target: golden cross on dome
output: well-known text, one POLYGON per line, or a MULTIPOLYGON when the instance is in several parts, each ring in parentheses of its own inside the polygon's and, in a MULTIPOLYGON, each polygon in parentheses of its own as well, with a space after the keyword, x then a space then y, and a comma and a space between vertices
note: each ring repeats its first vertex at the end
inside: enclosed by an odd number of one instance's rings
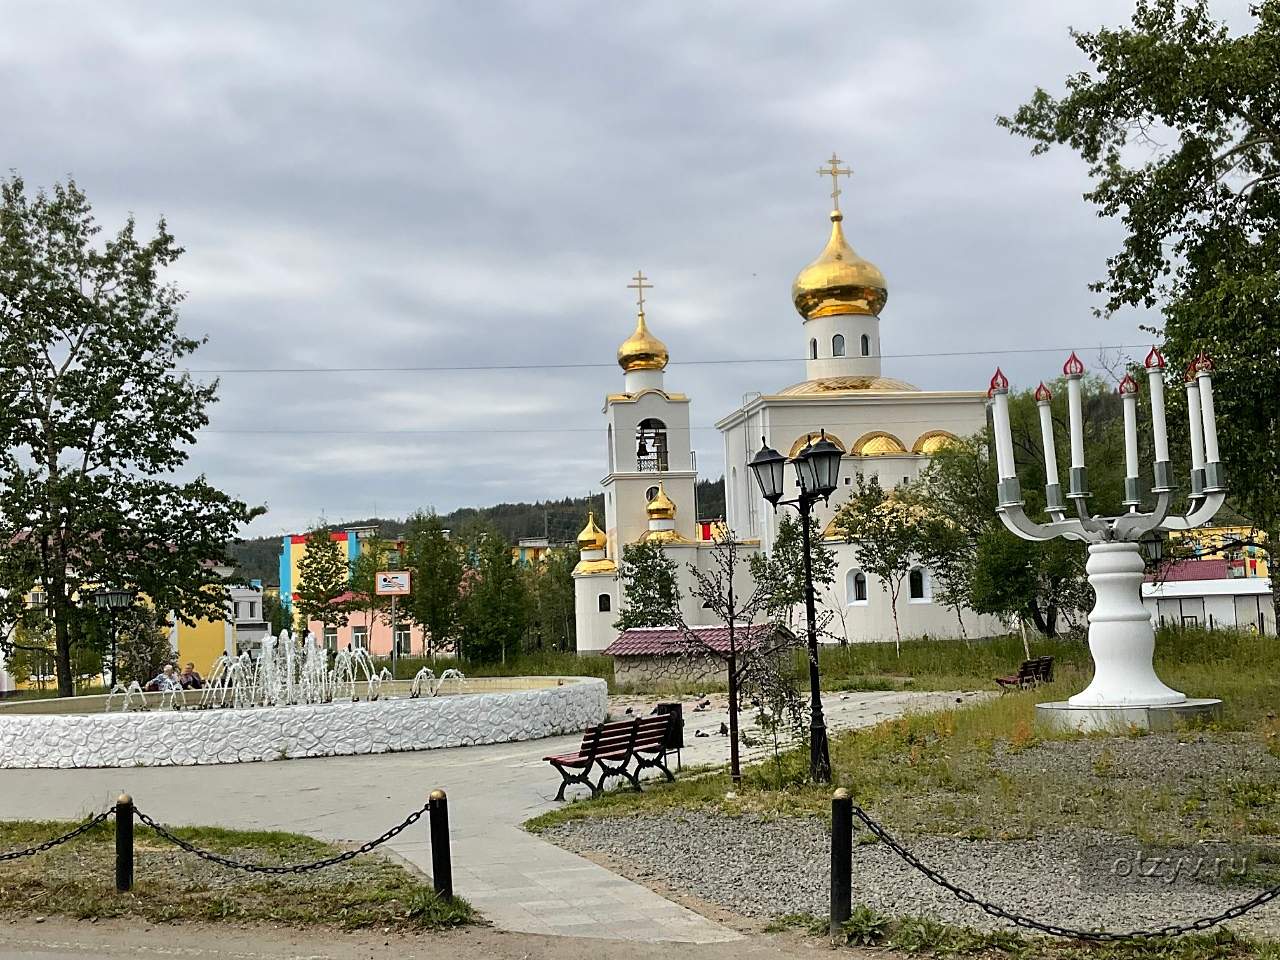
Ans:
POLYGON ((648 278, 643 275, 642 271, 638 270, 634 278, 632 278, 635 282, 627 284, 628 288, 637 290, 637 300, 639 312, 643 314, 644 298, 644 289, 652 289, 653 285, 645 282, 648 278))
POLYGON ((838 176, 851 176, 851 168, 847 166, 841 167, 841 162, 834 151, 828 166, 820 167, 817 172, 820 176, 828 176, 832 177, 833 189, 831 196, 833 200, 834 209, 839 210, 839 202, 838 198, 841 192, 838 185, 838 176))

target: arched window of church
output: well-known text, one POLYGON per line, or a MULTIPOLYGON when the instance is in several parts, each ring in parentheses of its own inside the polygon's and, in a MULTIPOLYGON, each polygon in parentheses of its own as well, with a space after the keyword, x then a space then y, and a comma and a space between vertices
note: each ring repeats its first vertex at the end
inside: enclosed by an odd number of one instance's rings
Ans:
POLYGON ((865 574, 859 570, 850 570, 847 575, 846 592, 848 604, 867 604, 867 580, 865 574))
POLYGON ((832 355, 835 357, 845 357, 845 337, 841 334, 834 334, 832 341, 832 355))
POLYGON ((810 340, 810 359, 817 360, 818 353, 817 340, 815 338, 810 340))
POLYGON ((607 593, 601 593, 598 597, 598 611, 603 613, 611 611, 611 596, 607 593))
POLYGON ((926 579, 924 570, 920 567, 916 567, 910 570, 908 579, 909 587, 909 596, 912 601, 923 601, 928 599, 926 593, 926 579))
POLYGON ((608 435, 607 439, 608 445, 608 452, 607 452, 609 472, 613 473, 615 468, 614 447, 613 439, 614 440, 612 424, 608 424, 608 435))
POLYGON ((659 472, 668 470, 668 453, 667 430, 664 422, 655 418, 647 418, 638 425, 636 433, 636 450, 637 470, 644 472, 659 472))
POLYGON ((659 488, 656 486, 651 486, 646 491, 645 497, 646 503, 651 502, 657 495, 659 488))
POLYGON ((865 357, 870 356, 870 340, 868 334, 863 334, 860 341, 861 351, 861 355, 865 357))

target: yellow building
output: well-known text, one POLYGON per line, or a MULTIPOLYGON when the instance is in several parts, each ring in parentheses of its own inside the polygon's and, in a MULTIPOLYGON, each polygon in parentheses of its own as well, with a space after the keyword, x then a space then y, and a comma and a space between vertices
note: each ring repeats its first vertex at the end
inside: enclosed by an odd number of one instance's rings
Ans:
POLYGON ((1232 577, 1270 577, 1266 550, 1254 543, 1265 540, 1265 534, 1250 526, 1216 526, 1195 529, 1183 532, 1177 531, 1170 533, 1171 546, 1181 547, 1180 541, 1185 541, 1187 548, 1196 559, 1224 559, 1229 561, 1229 569, 1232 577))

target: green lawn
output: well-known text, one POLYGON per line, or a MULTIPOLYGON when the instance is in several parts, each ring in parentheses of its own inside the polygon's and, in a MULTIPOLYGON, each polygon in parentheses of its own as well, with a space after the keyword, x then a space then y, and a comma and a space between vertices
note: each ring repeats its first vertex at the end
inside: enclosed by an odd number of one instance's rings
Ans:
MULTIPOLYGON (((305 875, 248 874, 208 863, 167 844, 140 823, 136 829, 135 889, 128 893, 117 893, 114 886, 114 827, 108 822, 65 844, 34 856, 0 864, 0 915, 12 918, 61 915, 78 919, 130 918, 153 923, 182 920, 284 923, 294 926, 349 929, 375 927, 407 931, 440 929, 474 922, 475 916, 465 900, 444 901, 435 894, 429 883, 397 862, 372 853, 305 875)), ((271 864, 299 863, 325 858, 340 851, 333 845, 291 833, 233 831, 214 828, 185 828, 173 832, 200 847, 235 859, 271 864)), ((47 821, 0 822, 0 850, 22 848, 69 831, 75 824, 47 821)))
MULTIPOLYGON (((1111 741, 1044 732, 1035 725, 1035 702, 1069 697, 1089 681, 1087 650, 1082 642, 1034 643, 1033 654, 1052 653, 1058 660, 1055 684, 1032 691, 1011 693, 962 708, 906 716, 874 727, 833 736, 831 754, 836 786, 849 787, 857 802, 894 829, 974 837, 1025 837, 1059 826, 1103 827, 1153 842, 1181 842, 1242 836, 1259 838, 1280 836, 1280 782, 1249 773, 1248 764, 1218 776, 1205 776, 1178 760, 1181 751, 1235 751, 1246 757, 1280 757, 1280 643, 1242 631, 1165 631, 1158 639, 1157 668, 1165 681, 1192 696, 1222 696, 1226 708, 1221 722, 1172 740, 1153 737, 1150 747, 1169 754, 1165 779, 1125 775, 1128 749, 1111 741), (1075 742, 1076 763, 1065 763, 1053 753, 1053 741, 1075 742)), ((530 829, 576 817, 621 815, 676 806, 711 806, 728 812, 828 815, 831 787, 807 783, 807 750, 801 749, 748 768, 733 800, 724 796, 733 789, 725 772, 647 788, 643 794, 620 791, 572 804, 530 822, 530 829)), ((861 645, 827 651, 822 666, 834 665, 835 683, 848 676, 886 676, 897 663, 920 689, 993 689, 992 677, 1016 667, 1023 654, 1020 639, 982 642, 920 641, 904 643, 900 660, 890 645, 861 645)))

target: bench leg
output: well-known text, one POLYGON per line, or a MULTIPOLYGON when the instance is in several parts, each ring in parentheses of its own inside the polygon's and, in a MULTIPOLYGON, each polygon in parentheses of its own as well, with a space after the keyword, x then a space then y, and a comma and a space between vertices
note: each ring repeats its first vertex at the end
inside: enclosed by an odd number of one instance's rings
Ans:
POLYGON ((552 762, 552 764, 562 776, 562 782, 555 797, 555 801, 563 801, 565 797, 565 791, 568 785, 575 783, 584 785, 591 789, 593 797, 597 795, 597 790, 592 784, 590 778, 590 765, 584 768, 582 773, 578 774, 570 773, 571 769, 552 762))

